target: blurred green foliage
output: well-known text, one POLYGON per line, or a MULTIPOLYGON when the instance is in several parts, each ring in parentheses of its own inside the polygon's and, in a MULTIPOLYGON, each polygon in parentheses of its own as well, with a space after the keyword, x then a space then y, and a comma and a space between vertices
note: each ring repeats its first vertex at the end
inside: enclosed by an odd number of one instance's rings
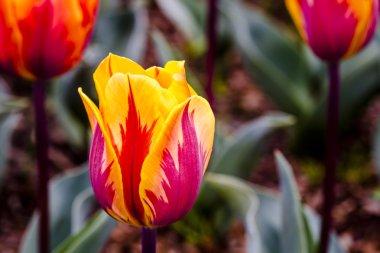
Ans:
MULTIPOLYGON (((84 251, 95 252, 102 247, 109 235, 116 222, 109 216, 102 212, 96 215, 87 223, 88 220, 97 209, 97 205, 92 193, 90 181, 88 174, 88 165, 86 164, 78 168, 74 169, 70 172, 51 180, 49 187, 49 200, 51 241, 50 248, 52 252, 75 252, 79 253, 84 251)), ((38 252, 37 248, 38 236, 38 216, 36 212, 32 218, 23 239, 19 253, 31 253, 38 252)))
MULTIPOLYGON (((254 8, 249 8, 238 1, 228 2, 223 10, 229 18, 237 47, 241 53, 249 73, 266 94, 282 111, 290 113, 297 117, 297 122, 294 135, 294 149, 298 154, 316 157, 322 157, 324 135, 327 81, 325 66, 317 59, 313 55, 298 36, 294 36, 293 32, 283 25, 279 25, 262 12, 254 8)), ((380 66, 380 42, 376 39, 359 55, 343 63, 341 67, 342 79, 340 109, 340 122, 341 130, 349 130, 357 115, 365 106, 380 90, 380 77, 378 70, 380 66)))
MULTIPOLYGON (((213 173, 209 173, 206 177, 205 186, 209 185, 215 189, 215 194, 223 196, 227 204, 232 210, 231 215, 243 222, 247 235, 247 252, 274 253, 283 253, 287 252, 302 253, 312 253, 316 252, 320 225, 320 222, 316 214, 309 208, 301 204, 299 195, 294 177, 290 166, 280 152, 276 152, 275 157, 280 180, 280 185, 281 195, 279 196, 268 190, 232 176, 213 173)), ((343 253, 345 252, 339 244, 336 237, 333 233, 331 236, 331 244, 329 248, 329 253, 343 253)), ((218 210, 226 207, 221 204, 217 206, 213 206, 212 210, 218 210)))
POLYGON ((5 178, 8 158, 12 143, 12 134, 16 126, 20 119, 20 110, 26 108, 28 104, 27 100, 22 98, 18 98, 9 94, 5 89, 5 88, 0 85, 0 141, 1 145, 0 160, 0 191, 5 178))

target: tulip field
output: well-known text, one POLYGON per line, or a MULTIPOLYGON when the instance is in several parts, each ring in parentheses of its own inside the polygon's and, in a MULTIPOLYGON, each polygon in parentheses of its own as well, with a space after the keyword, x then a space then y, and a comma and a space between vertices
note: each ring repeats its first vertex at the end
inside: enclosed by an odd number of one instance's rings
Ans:
POLYGON ((0 242, 0 253, 320 253, 380 253, 380 49, 379 0, 46 0, 1 0, 0 5, 0 242))

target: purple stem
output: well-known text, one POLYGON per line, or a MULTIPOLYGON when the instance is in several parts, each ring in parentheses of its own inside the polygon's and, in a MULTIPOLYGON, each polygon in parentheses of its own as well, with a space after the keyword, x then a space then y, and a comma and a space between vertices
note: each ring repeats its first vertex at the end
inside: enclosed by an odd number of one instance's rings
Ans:
POLYGON ((330 83, 328 97, 328 108, 326 134, 325 175, 323 187, 324 200, 324 204, 322 212, 322 227, 320 237, 320 244, 319 253, 326 253, 328 249, 329 244, 330 232, 333 224, 332 213, 335 198, 336 168, 338 149, 338 137, 339 133, 338 129, 339 125, 339 90, 340 86, 339 69, 339 63, 329 63, 329 77, 330 83))
POLYGON ((157 231, 156 229, 142 228, 142 253, 156 253, 156 237, 157 231))
POLYGON ((217 38, 217 4, 218 4, 217 0, 208 0, 208 12, 207 29, 208 49, 206 58, 206 62, 207 78, 205 91, 210 104, 213 109, 215 109, 215 101, 213 87, 215 67, 215 51, 217 38))
POLYGON ((49 220, 48 197, 48 157, 47 159, 48 151, 48 142, 47 119, 45 104, 45 80, 37 80, 34 87, 34 98, 35 120, 36 155, 37 156, 38 176, 37 180, 38 186, 38 197, 39 223, 39 253, 48 253, 50 244, 49 231, 49 220))

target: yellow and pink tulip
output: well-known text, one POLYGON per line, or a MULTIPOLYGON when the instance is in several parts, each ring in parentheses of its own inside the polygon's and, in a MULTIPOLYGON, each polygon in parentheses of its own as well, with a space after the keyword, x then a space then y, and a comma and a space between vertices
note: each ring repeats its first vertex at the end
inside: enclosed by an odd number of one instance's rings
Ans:
POLYGON ((192 207, 196 199, 212 150, 214 131, 214 116, 209 104, 206 100, 196 94, 186 81, 184 61, 169 61, 164 68, 156 67, 145 69, 129 59, 110 54, 100 64, 94 74, 94 79, 99 101, 99 108, 79 89, 80 94, 84 103, 94 135, 92 142, 89 161, 91 182, 97 199, 105 211, 117 220, 137 226, 152 228, 167 225, 184 217, 192 207))
POLYGON ((30 80, 43 79, 49 79, 58 75, 62 74, 72 68, 81 58, 83 51, 89 40, 95 20, 97 10, 99 4, 99 0, 1 0, 0 5, 0 67, 4 70, 8 72, 30 80))
POLYGON ((286 5, 303 39, 308 43, 315 54, 324 61, 335 62, 343 58, 348 58, 356 53, 368 43, 374 34, 379 12, 378 5, 378 0, 285 0, 286 5))

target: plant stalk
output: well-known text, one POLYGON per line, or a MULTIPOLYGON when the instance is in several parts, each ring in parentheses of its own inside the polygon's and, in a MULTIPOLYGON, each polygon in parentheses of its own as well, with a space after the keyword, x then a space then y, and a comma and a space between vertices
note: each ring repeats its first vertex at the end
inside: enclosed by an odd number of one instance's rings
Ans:
POLYGON ((215 56, 216 50, 215 50, 217 42, 217 14, 218 14, 217 10, 218 0, 208 0, 207 33, 207 39, 208 47, 206 59, 206 67, 207 75, 206 86, 205 91, 209 102, 212 109, 215 109, 215 100, 213 86, 214 81, 215 65, 215 56))
POLYGON ((156 229, 142 228, 142 253, 156 253, 156 237, 157 231, 156 229))
POLYGON ((49 221, 49 212, 48 205, 49 207, 48 184, 49 177, 48 164, 48 142, 47 119, 47 115, 45 105, 45 80, 37 80, 34 86, 34 99, 35 121, 36 154, 38 170, 37 176, 38 194, 37 202, 39 213, 39 253, 48 253, 50 244, 49 221))
POLYGON ((320 237, 320 242, 319 253, 326 253, 329 246, 330 232, 333 224, 332 213, 334 204, 335 196, 336 172, 337 157, 338 153, 339 127, 339 90, 340 86, 339 69, 339 63, 329 63, 329 80, 330 82, 328 94, 328 104, 326 133, 325 164, 325 174, 323 186, 324 202, 322 213, 322 225, 320 237))

